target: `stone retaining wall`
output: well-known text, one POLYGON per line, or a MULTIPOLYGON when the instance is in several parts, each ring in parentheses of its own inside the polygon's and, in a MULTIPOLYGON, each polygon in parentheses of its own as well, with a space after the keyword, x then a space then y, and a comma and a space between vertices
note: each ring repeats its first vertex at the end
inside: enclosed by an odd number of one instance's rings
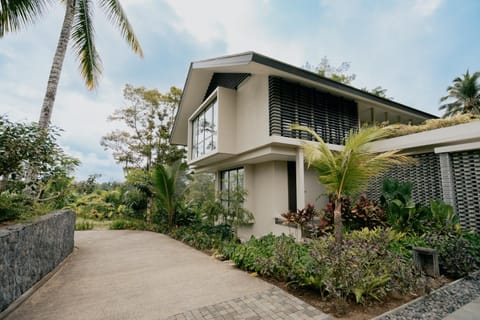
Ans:
POLYGON ((61 211, 46 215, 31 223, 14 225, 0 228, 0 312, 5 309, 22 294, 51 271, 73 251, 74 243, 75 213, 70 211, 61 211))

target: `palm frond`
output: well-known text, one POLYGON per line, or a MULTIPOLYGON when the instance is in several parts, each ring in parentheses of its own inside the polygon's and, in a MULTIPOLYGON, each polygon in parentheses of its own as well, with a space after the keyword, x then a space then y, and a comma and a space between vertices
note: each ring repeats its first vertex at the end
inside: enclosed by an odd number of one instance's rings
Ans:
POLYGON ((0 0, 0 38, 4 36, 7 33, 17 31, 26 26, 35 23, 37 19, 43 15, 48 5, 53 0, 38 0, 34 1, 30 0, 0 0))
POLYGON ((101 0, 100 5, 105 11, 108 20, 109 20, 120 29, 121 34, 131 48, 136 53, 141 57, 143 57, 143 52, 139 42, 119 1, 117 0, 101 0))
POLYGON ((101 63, 101 59, 96 49, 94 40, 93 13, 93 6, 90 0, 78 0, 72 30, 72 45, 80 65, 79 69, 88 89, 91 90, 97 87, 99 78, 102 71, 101 63))

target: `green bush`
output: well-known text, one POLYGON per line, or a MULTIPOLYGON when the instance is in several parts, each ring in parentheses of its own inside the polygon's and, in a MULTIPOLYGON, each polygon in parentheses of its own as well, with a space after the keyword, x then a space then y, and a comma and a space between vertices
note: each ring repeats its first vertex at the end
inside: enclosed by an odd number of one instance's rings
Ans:
MULTIPOLYGON (((188 227, 184 226, 175 228, 166 233, 173 238, 179 240, 197 249, 204 251, 204 250, 221 249, 226 241, 230 240, 231 236, 225 238, 223 234, 224 230, 220 226, 217 230, 215 227, 205 226, 198 225, 193 227, 192 226, 188 227)), ((230 231, 231 234, 231 228, 230 231)))
POLYGON ((333 238, 324 237, 304 243, 296 243, 293 238, 285 236, 276 237, 270 234, 259 239, 252 238, 245 243, 226 247, 230 257, 240 268, 291 283, 316 289, 322 295, 345 300, 353 299, 358 303, 363 303, 371 299, 381 300, 388 292, 395 291, 402 293, 410 291, 416 284, 419 274, 410 259, 406 259, 401 255, 387 249, 390 244, 401 239, 405 235, 389 229, 381 229, 369 230, 365 229, 347 234, 343 244, 336 244, 333 238))
POLYGON ((75 226, 75 230, 80 231, 86 230, 90 230, 93 229, 94 226, 93 223, 86 220, 84 220, 82 221, 76 222, 75 226))
POLYGON ((17 219, 22 214, 31 210, 32 210, 31 205, 26 197, 20 194, 15 193, 11 193, 7 191, 0 193, 0 222, 8 221, 17 219))
POLYGON ((326 293, 330 296, 344 300, 354 298, 357 303, 363 303, 368 299, 382 300, 390 291, 409 292, 416 284, 418 274, 412 262, 399 255, 387 250, 389 244, 397 239, 400 235, 391 230, 376 229, 372 230, 365 229, 348 235, 342 244, 337 244, 330 238, 319 239, 313 242, 309 253, 318 265, 317 272, 312 275, 321 281, 316 282, 317 289, 326 293))
MULTIPOLYGON (((386 217, 383 208, 375 201, 369 199, 362 195, 356 200, 354 200, 347 197, 342 197, 341 201, 342 219, 344 227, 347 231, 356 230, 360 230, 364 228, 374 229, 375 228, 385 226, 386 217)), ((323 220, 328 222, 329 225, 333 223, 333 215, 335 208, 335 203, 334 199, 331 199, 324 211, 324 215, 323 220)), ((323 226, 322 229, 329 229, 323 226)))
POLYGON ((453 231, 445 234, 435 233, 430 233, 425 237, 428 244, 439 252, 439 256, 441 272, 449 276, 456 278, 463 277, 476 270, 480 269, 480 265, 479 254, 475 242, 470 240, 461 233, 453 231))

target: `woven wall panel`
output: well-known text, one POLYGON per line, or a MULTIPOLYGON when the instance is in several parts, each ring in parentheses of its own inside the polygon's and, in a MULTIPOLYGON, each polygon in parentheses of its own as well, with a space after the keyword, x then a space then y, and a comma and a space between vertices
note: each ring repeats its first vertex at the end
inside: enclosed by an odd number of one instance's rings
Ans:
POLYGON ((413 183, 412 197, 415 202, 419 202, 428 205, 430 199, 442 199, 442 186, 440 166, 440 160, 438 155, 433 153, 425 153, 423 154, 412 155, 413 158, 417 159, 417 164, 413 165, 396 167, 390 170, 384 175, 374 178, 370 183, 367 195, 370 199, 377 200, 380 198, 382 190, 382 186, 384 178, 396 179, 403 182, 409 181, 413 183))
POLYGON ((289 129, 290 125, 296 123, 312 128, 328 143, 335 144, 342 144, 345 137, 351 129, 358 127, 358 122, 357 105, 355 101, 332 95, 328 93, 287 81, 277 77, 269 77, 269 111, 270 135, 279 135, 285 137, 298 138, 306 140, 313 140, 312 136, 304 132, 292 131, 289 129))
POLYGON ((455 189, 457 212, 459 215, 462 227, 473 228, 480 232, 480 196, 479 192, 480 178, 480 150, 452 153, 451 152, 451 157, 453 173, 455 184, 455 189))

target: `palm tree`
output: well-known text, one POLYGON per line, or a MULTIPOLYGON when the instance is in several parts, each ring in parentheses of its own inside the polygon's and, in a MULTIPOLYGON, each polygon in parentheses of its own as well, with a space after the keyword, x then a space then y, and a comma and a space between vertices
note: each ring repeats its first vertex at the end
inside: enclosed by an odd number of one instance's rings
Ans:
POLYGON ((186 189, 186 177, 187 177, 185 164, 180 161, 178 161, 169 166, 160 164, 153 169, 152 177, 153 191, 162 209, 166 211, 168 218, 168 226, 170 230, 173 226, 175 215, 180 200, 181 200, 186 189))
POLYGON ((369 143, 386 138, 386 131, 377 127, 366 127, 356 132, 352 130, 346 138, 344 147, 338 152, 331 151, 327 145, 319 135, 313 130, 304 126, 294 125, 291 130, 299 130, 309 132, 318 142, 318 146, 308 142, 303 144, 305 158, 308 165, 316 169, 319 182, 324 185, 328 192, 333 194, 335 198, 334 224, 335 242, 340 243, 342 239, 341 197, 345 195, 351 195, 362 191, 368 184, 370 178, 377 176, 389 169, 391 166, 415 162, 412 158, 398 154, 397 150, 380 153, 372 151, 369 146, 369 143))
POLYGON ((470 76, 468 69, 463 76, 463 78, 457 76, 453 81, 453 85, 447 87, 448 95, 441 98, 439 102, 445 102, 450 99, 456 99, 452 102, 443 104, 439 108, 439 110, 445 110, 443 117, 448 117, 456 114, 467 113, 480 114, 480 85, 477 81, 480 76, 480 72, 476 72, 470 76))
MULTIPOLYGON (((74 51, 79 63, 80 72, 88 89, 93 90, 98 84, 98 79, 102 70, 100 57, 95 47, 94 36, 94 28, 92 19, 93 13, 93 0, 59 0, 66 6, 64 19, 50 73, 47 87, 39 119, 39 127, 46 130, 50 123, 59 80, 68 44, 71 37, 74 51)), ((53 0, 0 0, 0 39, 7 33, 17 31, 28 25, 36 22, 46 11, 48 6, 53 0)), ((97 0, 107 17, 119 30, 133 51, 141 57, 143 56, 142 50, 119 0, 97 0)))

